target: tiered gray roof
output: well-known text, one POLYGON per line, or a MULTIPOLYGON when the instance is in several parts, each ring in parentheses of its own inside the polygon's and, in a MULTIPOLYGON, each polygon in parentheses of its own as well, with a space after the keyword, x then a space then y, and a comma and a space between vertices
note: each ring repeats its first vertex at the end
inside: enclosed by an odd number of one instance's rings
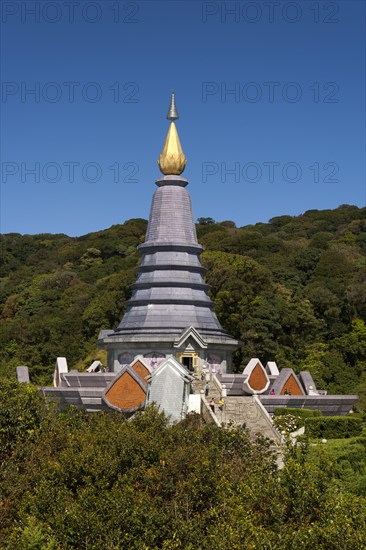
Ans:
POLYGON ((180 176, 168 175, 156 181, 158 187, 153 198, 145 242, 138 247, 142 257, 136 282, 133 286, 133 294, 127 305, 127 310, 115 334, 121 335, 172 335, 175 339, 186 327, 193 326, 206 338, 235 343, 222 328, 213 310, 213 303, 208 294, 208 286, 203 279, 204 270, 199 257, 204 248, 198 244, 192 210, 190 195, 186 188, 188 181, 180 176))

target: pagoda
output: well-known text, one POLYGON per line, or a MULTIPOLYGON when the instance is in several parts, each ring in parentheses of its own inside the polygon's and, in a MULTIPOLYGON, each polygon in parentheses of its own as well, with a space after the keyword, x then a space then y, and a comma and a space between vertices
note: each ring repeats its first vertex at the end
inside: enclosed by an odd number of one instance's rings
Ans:
MULTIPOLYGON (((204 280, 204 269, 199 261, 203 249, 197 239, 187 180, 182 177, 186 162, 174 121, 179 118, 173 92, 168 117, 170 125, 163 149, 158 161, 163 176, 156 181, 157 188, 153 197, 145 241, 138 248, 141 258, 136 281, 125 313, 117 329, 100 331, 97 345, 107 350, 108 362, 107 369, 96 359, 85 372, 69 371, 65 357, 57 357, 54 373, 53 386, 40 388, 45 397, 57 400, 60 406, 69 405, 76 406, 90 412, 114 409, 129 417, 153 403, 169 417, 171 422, 180 421, 190 411, 200 413, 206 422, 212 422, 218 425, 246 425, 252 435, 260 433, 278 443, 281 437, 273 426, 270 416, 277 407, 307 408, 319 410, 325 415, 346 415, 358 399, 357 395, 327 395, 326 391, 317 389, 310 372, 302 371, 298 374, 291 368, 278 369, 274 361, 269 361, 265 367, 258 358, 252 358, 240 374, 231 374, 231 358, 240 343, 223 330, 214 312, 214 305, 208 294, 209 287, 204 280), (209 407, 208 396, 203 393, 201 378, 209 383, 210 397, 225 398, 225 408, 216 415, 209 407)), ((20 365, 17 369, 18 381, 29 382, 28 368, 20 365)))
POLYGON ((154 370, 161 362, 170 357, 174 357, 190 371, 198 375, 202 369, 220 373, 230 373, 232 352, 241 344, 225 332, 214 313, 214 305, 208 294, 209 287, 203 279, 205 270, 200 263, 200 255, 204 249, 197 240, 190 196, 187 189, 188 181, 182 177, 187 161, 181 146, 175 123, 179 117, 173 91, 167 118, 170 124, 164 146, 158 161, 159 168, 163 175, 156 182, 157 188, 153 196, 145 242, 137 247, 141 257, 136 281, 132 288, 132 296, 128 302, 126 311, 118 327, 113 330, 101 330, 97 344, 108 351, 108 372, 117 372, 140 356, 154 370))

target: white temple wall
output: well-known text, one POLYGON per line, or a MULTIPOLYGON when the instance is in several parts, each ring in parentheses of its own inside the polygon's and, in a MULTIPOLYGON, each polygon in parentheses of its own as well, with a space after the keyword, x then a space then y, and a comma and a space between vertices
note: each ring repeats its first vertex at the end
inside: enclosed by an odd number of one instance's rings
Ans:
POLYGON ((206 371, 210 373, 223 374, 231 372, 231 353, 225 351, 213 349, 194 349, 190 346, 182 349, 173 348, 156 343, 149 343, 149 347, 136 347, 122 348, 118 347, 109 349, 108 358, 108 368, 109 372, 118 372, 122 367, 131 363, 138 355, 142 356, 149 367, 155 369, 165 359, 171 357, 178 358, 178 353, 196 353, 199 357, 199 372, 206 371))

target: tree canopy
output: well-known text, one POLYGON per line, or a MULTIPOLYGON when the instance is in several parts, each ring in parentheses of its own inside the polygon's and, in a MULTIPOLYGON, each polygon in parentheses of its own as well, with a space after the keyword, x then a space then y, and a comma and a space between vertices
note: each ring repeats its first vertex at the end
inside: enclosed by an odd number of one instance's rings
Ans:
POLYGON ((366 548, 366 505, 365 488, 341 484, 330 458, 323 452, 309 460, 307 446, 289 447, 284 468, 279 473, 275 456, 266 439, 250 440, 244 427, 223 430, 215 425, 204 425, 198 415, 190 415, 177 425, 169 425, 168 419, 152 407, 128 420, 116 412, 88 414, 72 409, 59 412, 51 405, 43 402, 35 388, 4 380, 0 388, 0 546, 6 550, 130 549, 135 550, 211 549, 287 550, 308 549, 361 550, 366 548), (9 426, 9 402, 12 420, 9 426))
MULTIPOLYGON (((198 240, 206 247, 201 260, 207 270, 206 277, 219 319, 225 329, 244 343, 234 358, 234 368, 239 372, 251 357, 259 357, 262 361, 275 360, 279 367, 292 367, 297 371, 307 369, 311 371, 319 388, 338 393, 360 393, 361 403, 366 404, 366 209, 343 205, 333 210, 310 210, 298 217, 280 216, 263 223, 238 228, 230 221, 216 222, 211 218, 199 218, 197 226, 198 240)), ((100 328, 116 328, 125 310, 125 301, 129 298, 139 260, 136 246, 144 240, 147 222, 141 219, 133 219, 102 231, 75 238, 64 235, 31 235, 9 234, 1 237, 1 295, 0 370, 2 376, 13 376, 17 365, 29 365, 32 381, 45 384, 50 382, 56 356, 65 355, 73 368, 83 368, 102 352, 96 350, 95 341, 100 328)))

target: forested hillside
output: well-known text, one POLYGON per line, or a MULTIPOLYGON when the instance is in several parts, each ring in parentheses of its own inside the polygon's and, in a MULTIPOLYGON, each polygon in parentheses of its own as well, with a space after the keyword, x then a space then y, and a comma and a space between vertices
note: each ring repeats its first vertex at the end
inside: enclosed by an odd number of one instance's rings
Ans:
MULTIPOLYGON (((237 371, 252 357, 259 357, 262 361, 276 360, 279 367, 292 366, 295 370, 306 369, 311 371, 319 388, 338 393, 359 393, 364 399, 366 386, 366 208, 344 205, 334 210, 311 210, 298 217, 280 216, 263 223, 238 228, 230 221, 216 223, 209 218, 199 219, 197 230, 199 240, 206 250, 202 255, 202 262, 207 269, 206 275, 221 323, 232 335, 242 340, 244 345, 234 358, 237 371)), ((109 229, 76 238, 49 234, 31 235, 9 234, 2 236, 1 265, 1 374, 13 377, 16 365, 29 365, 33 382, 50 383, 56 356, 65 355, 70 366, 82 368, 97 355, 95 341, 100 328, 114 328, 122 317, 139 260, 136 246, 144 240, 147 222, 141 219, 133 219, 109 229)))

